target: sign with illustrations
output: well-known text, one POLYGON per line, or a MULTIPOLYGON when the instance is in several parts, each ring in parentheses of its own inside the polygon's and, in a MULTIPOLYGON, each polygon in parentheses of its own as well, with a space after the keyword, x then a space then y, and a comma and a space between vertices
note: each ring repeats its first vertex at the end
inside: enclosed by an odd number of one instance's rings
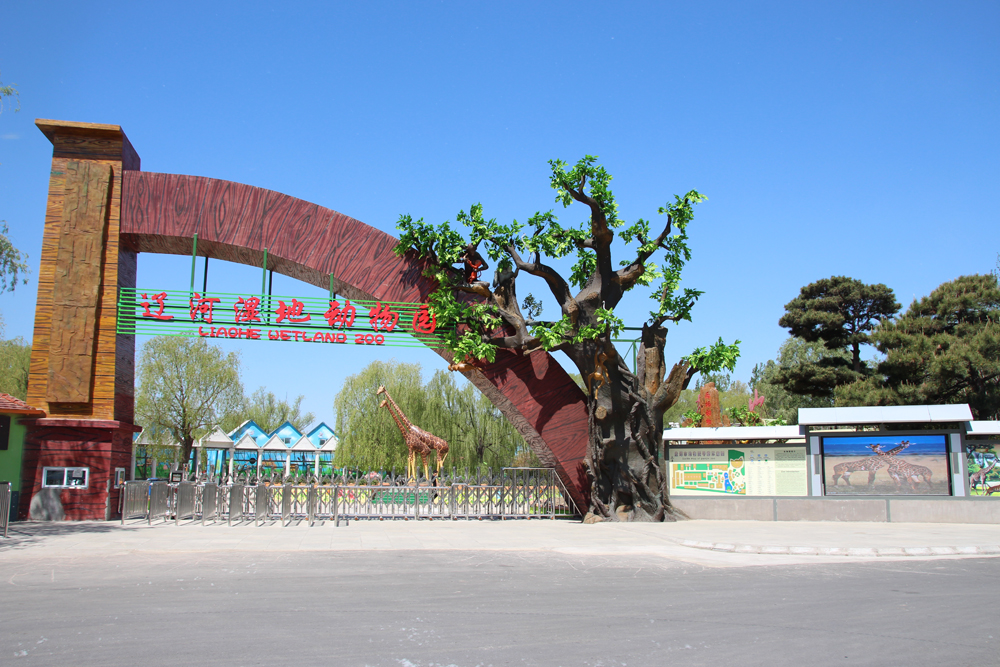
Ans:
POLYGON ((970 495, 1000 498, 1000 445, 994 443, 982 444, 967 441, 967 472, 969 479, 970 495))
POLYGON ((828 436, 822 438, 825 495, 950 495, 946 434, 929 435, 876 435, 828 436))
POLYGON ((441 331, 428 304, 352 300, 344 298, 319 298, 250 294, 204 293, 196 291, 139 289, 122 288, 119 295, 117 333, 124 334, 168 335, 310 343, 419 347, 427 345, 435 347, 441 344, 441 331))
POLYGON ((679 495, 797 496, 807 496, 807 476, 805 447, 738 447, 700 446, 687 448, 671 448, 669 454, 670 492, 679 495))

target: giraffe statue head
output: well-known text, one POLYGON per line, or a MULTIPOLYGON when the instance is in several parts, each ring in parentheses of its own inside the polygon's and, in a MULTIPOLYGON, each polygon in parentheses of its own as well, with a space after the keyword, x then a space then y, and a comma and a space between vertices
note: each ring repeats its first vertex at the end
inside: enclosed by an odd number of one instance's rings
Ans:
POLYGON ((384 401, 383 399, 379 405, 379 408, 386 408, 388 405, 388 401, 384 399, 384 401))
POLYGON ((386 394, 386 389, 384 385, 380 385, 376 391, 376 395, 386 394))

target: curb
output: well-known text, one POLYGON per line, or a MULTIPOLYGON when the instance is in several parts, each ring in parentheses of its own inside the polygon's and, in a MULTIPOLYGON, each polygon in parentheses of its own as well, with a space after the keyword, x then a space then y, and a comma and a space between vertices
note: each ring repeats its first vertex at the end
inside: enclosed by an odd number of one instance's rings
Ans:
POLYGON ((688 540, 683 540, 678 543, 685 547, 731 553, 770 555, 801 555, 863 557, 867 558, 878 557, 923 557, 946 556, 1000 556, 1000 546, 963 546, 959 547, 947 546, 923 547, 880 547, 876 548, 864 547, 856 548, 836 547, 817 547, 740 545, 729 543, 717 543, 688 540))

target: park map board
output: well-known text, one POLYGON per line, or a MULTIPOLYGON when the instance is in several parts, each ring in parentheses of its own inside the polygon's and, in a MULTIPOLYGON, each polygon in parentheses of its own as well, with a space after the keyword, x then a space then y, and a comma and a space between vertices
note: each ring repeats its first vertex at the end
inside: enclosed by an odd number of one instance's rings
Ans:
POLYGON ((804 447, 738 447, 724 446, 671 447, 669 454, 670 478, 670 492, 677 495, 793 496, 807 496, 807 479, 806 452, 804 447))
POLYGON ((313 343, 416 347, 443 347, 442 329, 437 326, 436 318, 427 304, 249 294, 205 293, 187 290, 156 290, 123 288, 119 294, 117 333, 124 334, 168 335, 209 338, 220 338, 313 343))

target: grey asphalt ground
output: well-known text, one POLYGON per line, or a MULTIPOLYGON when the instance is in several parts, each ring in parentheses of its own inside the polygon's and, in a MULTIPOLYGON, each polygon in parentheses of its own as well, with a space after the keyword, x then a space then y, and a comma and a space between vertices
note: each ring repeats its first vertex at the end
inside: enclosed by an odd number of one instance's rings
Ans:
POLYGON ((682 546, 692 536, 708 543, 737 542, 820 544, 904 545, 924 532, 924 546, 996 544, 997 527, 872 524, 772 524, 732 522, 685 522, 679 527, 596 526, 540 521, 495 523, 357 522, 347 527, 117 527, 112 524, 15 524, 11 539, 0 542, 0 665, 392 665, 396 666, 553 665, 1000 665, 1000 630, 990 606, 1000 571, 1000 559, 974 556, 861 557, 723 552, 682 546))

